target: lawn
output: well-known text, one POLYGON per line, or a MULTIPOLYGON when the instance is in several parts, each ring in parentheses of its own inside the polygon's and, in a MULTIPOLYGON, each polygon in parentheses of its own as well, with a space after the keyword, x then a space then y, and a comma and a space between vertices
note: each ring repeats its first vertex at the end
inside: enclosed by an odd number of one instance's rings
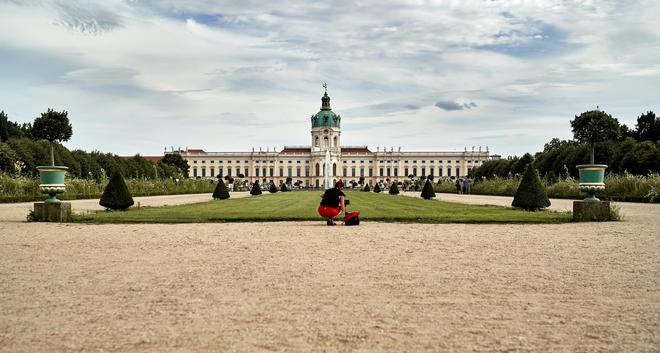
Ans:
MULTIPOLYGON (((320 192, 280 192, 275 194, 267 194, 243 198, 173 206, 132 208, 127 211, 99 212, 75 216, 73 221, 80 222, 103 223, 194 223, 217 222, 261 222, 284 221, 321 221, 316 210, 320 201, 320 192)), ((571 214, 547 211, 531 212, 496 206, 472 205, 445 202, 434 200, 424 200, 410 197, 361 192, 346 192, 351 202, 348 211, 361 211, 361 221, 403 222, 420 223, 553 223, 570 222, 571 214)))

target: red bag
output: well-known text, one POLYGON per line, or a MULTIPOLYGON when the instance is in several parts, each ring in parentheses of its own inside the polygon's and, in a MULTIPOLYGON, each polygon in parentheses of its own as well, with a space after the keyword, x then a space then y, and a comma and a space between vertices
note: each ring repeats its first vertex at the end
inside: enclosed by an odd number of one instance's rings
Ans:
POLYGON ((358 211, 356 212, 346 212, 344 219, 344 224, 348 226, 353 225, 359 225, 360 220, 359 219, 360 212, 358 211))

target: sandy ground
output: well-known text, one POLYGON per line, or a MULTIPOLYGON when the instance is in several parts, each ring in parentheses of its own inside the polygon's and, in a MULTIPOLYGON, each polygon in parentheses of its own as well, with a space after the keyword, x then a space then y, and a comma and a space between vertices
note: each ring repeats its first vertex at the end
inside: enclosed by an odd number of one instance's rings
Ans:
MULTIPOLYGON (((327 227, 319 223, 131 225, 30 224, 21 222, 27 211, 18 204, 0 206, 0 352, 470 352, 660 352, 660 205, 621 204, 625 222, 551 225, 424 225, 369 223, 356 227, 327 227)), ((443 199, 459 198, 463 202, 506 204, 507 198, 449 195, 439 195, 443 199)), ((564 201, 557 201, 555 207, 561 208, 564 201)))

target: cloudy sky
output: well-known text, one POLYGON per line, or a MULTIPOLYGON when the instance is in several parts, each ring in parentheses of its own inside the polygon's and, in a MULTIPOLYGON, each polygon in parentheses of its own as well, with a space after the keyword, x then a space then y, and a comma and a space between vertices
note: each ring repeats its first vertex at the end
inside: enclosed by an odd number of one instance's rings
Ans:
POLYGON ((0 107, 13 121, 28 122, 47 108, 68 110, 75 132, 67 147, 127 154, 160 155, 165 147, 202 148, 208 151, 246 151, 265 146, 310 145, 310 115, 319 111, 323 80, 327 81, 334 111, 342 115, 343 145, 401 146, 403 150, 457 150, 488 145, 493 152, 509 155, 538 151, 552 137, 570 138, 569 120, 576 114, 599 106, 628 125, 634 125, 636 117, 646 110, 660 112, 660 1, 476 0, 325 1, 97 0, 0 0, 0 107))

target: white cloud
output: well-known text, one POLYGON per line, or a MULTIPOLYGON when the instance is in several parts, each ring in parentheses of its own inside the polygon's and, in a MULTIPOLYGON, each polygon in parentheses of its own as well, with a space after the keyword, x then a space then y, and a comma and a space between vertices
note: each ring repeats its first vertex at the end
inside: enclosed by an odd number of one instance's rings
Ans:
POLYGON ((554 0, 452 1, 334 2, 240 1, 93 1, 0 1, 0 53, 0 72, 6 79, 0 87, 0 94, 11 119, 29 120, 50 106, 69 110, 74 123, 74 137, 69 146, 122 153, 160 153, 162 146, 196 146, 211 150, 246 150, 250 147, 308 143, 309 116, 319 108, 320 81, 329 81, 333 108, 343 116, 345 142, 352 144, 393 145, 419 149, 461 148, 466 144, 490 145, 501 154, 533 152, 554 136, 569 137, 568 120, 576 113, 600 104, 626 123, 640 111, 659 108, 654 92, 659 91, 660 29, 655 22, 660 9, 658 1, 645 0, 632 4, 620 1, 589 1, 573 2, 554 0), (452 102, 465 109, 446 111, 433 106, 440 101, 452 102), (486 140, 489 136, 512 136, 507 139, 486 140))

